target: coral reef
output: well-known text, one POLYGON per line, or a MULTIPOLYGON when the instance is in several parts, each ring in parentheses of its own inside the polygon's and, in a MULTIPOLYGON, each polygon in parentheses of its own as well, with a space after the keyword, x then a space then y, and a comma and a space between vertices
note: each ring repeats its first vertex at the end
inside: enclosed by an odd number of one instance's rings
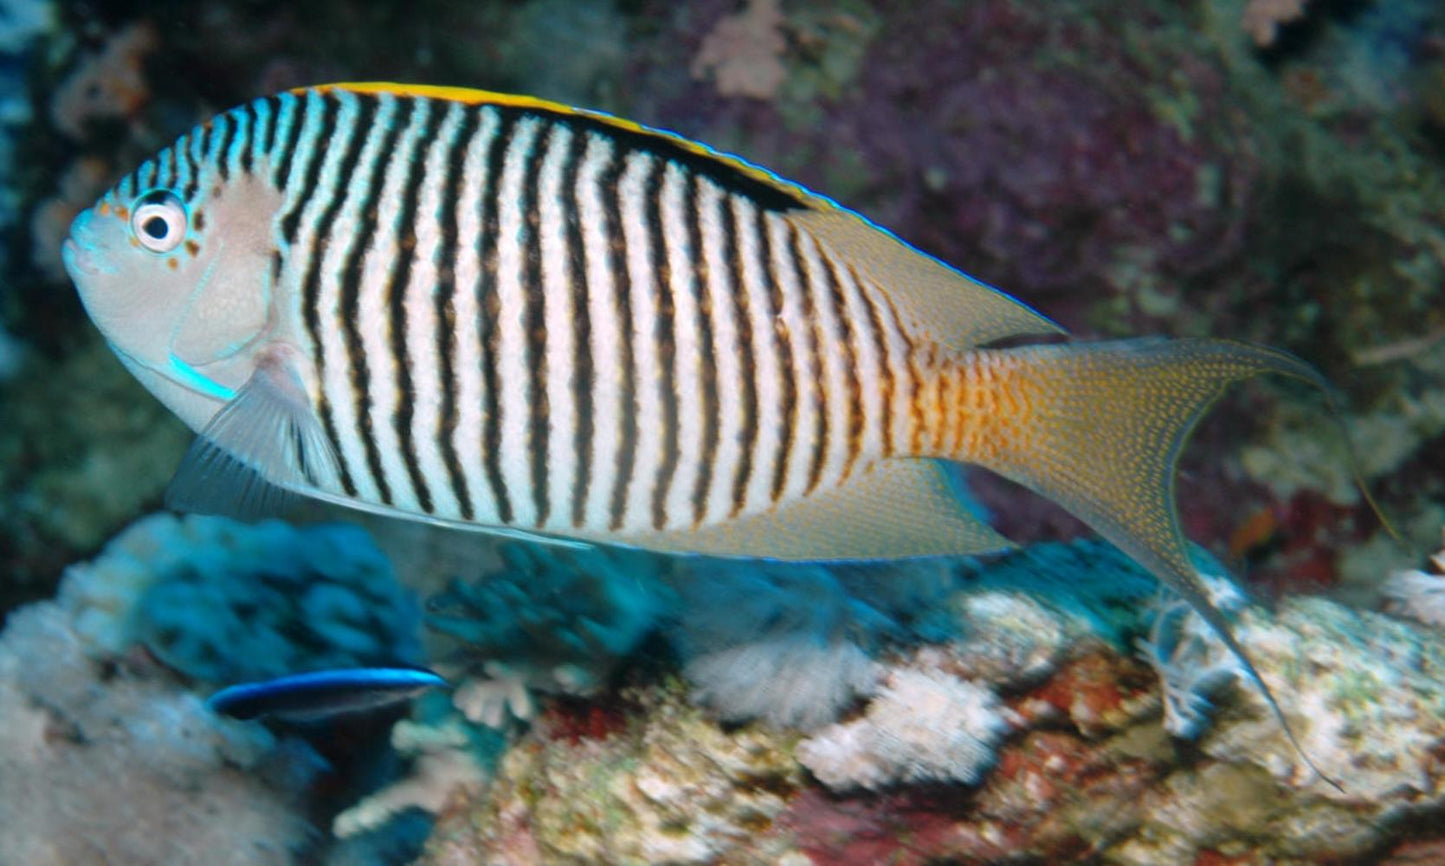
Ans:
POLYGON ((91 125, 107 119, 134 120, 150 98, 150 90, 144 76, 143 65, 145 58, 159 48, 159 35, 151 22, 139 22, 128 26, 116 33, 100 51, 83 59, 80 65, 58 88, 51 104, 51 116, 56 129, 74 139, 82 139, 91 125))
POLYGON ((1213 582, 1220 603, 1235 610, 1237 633, 1288 713, 1308 752, 1347 789, 1332 791, 1303 768, 1258 695, 1245 685, 1212 692, 1213 719, 1187 718, 1192 747, 1170 740, 1160 722, 1169 690, 1192 711, 1189 687, 1202 685, 1193 664, 1214 664, 1209 637, 1168 603, 1145 605, 1147 576, 1100 543, 1081 543, 1028 549, 990 562, 963 563, 945 606, 957 618, 954 640, 880 658, 881 685, 859 715, 805 737, 764 724, 720 725, 684 702, 681 683, 631 685, 591 706, 545 699, 535 724, 503 755, 492 784, 443 815, 423 862, 823 862, 1035 861, 1116 863, 1202 862, 1223 855, 1245 862, 1335 862, 1380 850, 1402 826, 1445 814, 1445 775, 1437 756, 1445 743, 1445 688, 1432 674, 1445 662, 1442 636, 1320 599, 1291 600, 1275 615, 1245 604, 1224 581, 1213 582), (1156 662, 1169 664, 1162 681, 1126 649, 1153 625, 1156 662))
POLYGON ((6 564, 0 599, 9 593, 29 595, 45 593, 66 564, 99 548, 106 538, 148 509, 156 508, 168 480, 191 438, 189 431, 128 374, 98 336, 79 345, 60 363, 45 368, 45 375, 24 375, 0 384, 5 423, 0 426, 0 545, 6 564))
POLYGON ((470 719, 499 726, 508 712, 523 719, 531 716, 530 690, 577 695, 591 694, 600 688, 617 665, 635 649, 654 626, 667 596, 655 579, 655 557, 629 551, 598 548, 576 550, 505 542, 497 550, 501 562, 472 579, 454 579, 446 590, 427 599, 427 627, 458 644, 452 651, 438 646, 445 669, 469 680, 458 689, 457 701, 470 719))
MULTIPOLYGON (((1203 733, 1210 721, 1211 697, 1246 674, 1239 660, 1187 602, 1161 590, 1161 598, 1153 607, 1149 638, 1136 641, 1141 655, 1159 676, 1163 693, 1165 730, 1175 737, 1194 740, 1203 733)), ((1224 578, 1205 574, 1205 579, 1211 591, 1210 598, 1215 607, 1227 615, 1237 612, 1244 604, 1244 597, 1224 578)))
POLYGON ((1281 26, 1300 20, 1305 16, 1308 0, 1248 0, 1242 14, 1240 24, 1259 47, 1267 47, 1274 44, 1281 26))
POLYGON ((63 603, 41 602, 13 613, 0 639, 0 731, 0 852, 7 863, 53 866, 87 863, 291 864, 315 837, 301 809, 303 788, 317 768, 315 754, 287 751, 264 728, 219 719, 207 711, 199 697, 178 687, 143 658, 98 658, 63 603))
MULTIPOLYGON (((92 803, 69 789, 86 777, 75 761, 95 760, 105 773, 133 773, 138 778, 128 790, 155 801, 156 816, 107 805, 101 794, 93 798, 97 811, 137 823, 135 839, 123 833, 112 857, 131 862, 201 862, 191 838, 169 838, 171 831, 195 837, 198 847, 233 832, 257 836, 260 851, 232 846, 238 862, 288 862, 326 850, 335 862, 401 863, 417 850, 426 830, 411 819, 386 821, 414 804, 438 809, 453 786, 474 786, 484 777, 476 756, 496 753, 502 739, 473 728, 464 731, 466 750, 423 725, 399 726, 393 738, 398 755, 413 759, 410 776, 362 800, 336 817, 336 831, 357 838, 354 846, 330 845, 308 824, 395 777, 398 767, 375 734, 385 735, 387 720, 372 734, 366 717, 309 723, 280 741, 259 724, 219 720, 190 689, 268 678, 304 670, 422 662, 420 605, 412 593, 398 584, 387 560, 360 528, 333 523, 297 528, 275 520, 249 525, 223 518, 158 514, 142 519, 118 535, 96 559, 67 569, 56 601, 23 608, 0 640, 0 715, 32 705, 54 712, 49 727, 70 732, 81 746, 102 739, 93 755, 56 760, 77 782, 60 781, 38 802, 47 809, 71 799, 92 803), (237 803, 235 821, 220 820, 204 832, 185 829, 201 813, 160 825, 171 808, 225 815, 227 799, 266 798, 272 802, 237 803), (48 695, 45 678, 72 664, 75 673, 48 695), (264 832, 251 826, 259 810, 277 826, 264 832), (5 693, 5 677, 15 672, 24 690, 5 693), (183 803, 189 786, 204 791, 199 803, 183 803), (45 657, 32 674, 23 658, 45 657), (7 659, 2 645, 13 638, 15 656, 7 659), (324 769, 327 786, 311 785, 324 769), (154 772, 129 767, 143 760, 154 772)), ((19 790, 0 783, 0 805, 19 790)), ((42 845, 40 828, 24 845, 42 845)), ((433 703, 450 708, 448 696, 439 694, 433 703)), ((75 844, 99 845, 87 836, 75 844)))
POLYGON ((381 828, 408 809, 419 809, 432 814, 440 813, 455 799, 478 793, 488 780, 488 761, 483 760, 499 750, 502 742, 500 736, 481 742, 482 732, 444 711, 442 722, 430 724, 402 721, 392 729, 391 743, 398 753, 413 759, 413 765, 406 777, 371 795, 339 814, 332 824, 336 837, 345 838, 381 828))
MULTIPOLYGON (((701 559, 680 564, 668 579, 679 597, 676 620, 666 633, 680 655, 686 677, 697 686, 693 696, 729 720, 764 719, 776 725, 811 729, 829 722, 858 695, 871 693, 877 670, 866 649, 893 623, 850 593, 833 569, 814 564, 711 562, 701 559)), ((907 585, 908 577, 895 573, 888 575, 907 585)))
POLYGON ((684 686, 675 681, 622 689, 616 727, 578 733, 564 706, 541 715, 527 736, 504 755, 485 794, 466 810, 456 810, 442 819, 421 862, 433 864, 590 862, 595 863, 703 863, 734 859, 744 850, 757 862, 777 862, 789 847, 756 839, 786 807, 787 800, 803 782, 800 769, 774 735, 751 727, 728 733, 686 702, 684 686))
POLYGON ((1387 610, 1428 625, 1445 628, 1445 577, 1438 573, 1428 573, 1421 571, 1402 571, 1391 575, 1383 591, 1389 601, 1387 610))
POLYGON ((861 719, 830 726, 798 744, 796 758, 823 783, 833 789, 865 788, 877 789, 894 784, 929 781, 977 783, 994 761, 996 743, 1011 730, 1014 719, 988 687, 937 671, 893 670, 861 719))
POLYGON ((717 92, 723 96, 747 96, 759 99, 773 98, 788 74, 780 58, 788 44, 779 29, 784 19, 778 0, 751 0, 744 11, 721 19, 704 38, 691 68, 693 75, 700 78, 712 75, 716 83, 717 92))
POLYGON ((199 681, 221 685, 266 679, 307 670, 422 663, 419 601, 396 583, 390 565, 360 528, 338 524, 295 528, 275 520, 248 526, 222 517, 156 515, 141 520, 117 536, 96 560, 69 569, 60 596, 76 610, 77 628, 101 649, 119 654, 138 642, 173 669, 199 681))
MULTIPOLYGON (((36 40, 51 31, 55 23, 55 5, 49 0, 8 0, 0 4, 0 233, 7 234, 14 230, 24 204, 18 192, 21 166, 17 165, 16 133, 32 119, 31 107, 24 95, 26 91, 25 72, 29 66, 36 40)), ((0 292, 0 383, 19 372, 23 355, 22 344, 3 327, 10 304, 9 285, 0 292)), ((0 272, 8 272, 10 267, 8 243, 0 246, 0 272)))

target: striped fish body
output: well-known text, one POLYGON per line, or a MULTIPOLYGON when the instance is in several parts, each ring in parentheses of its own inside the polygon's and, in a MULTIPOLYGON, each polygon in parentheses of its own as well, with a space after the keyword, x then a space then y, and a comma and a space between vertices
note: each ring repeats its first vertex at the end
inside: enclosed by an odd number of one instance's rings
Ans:
POLYGON ((675 137, 532 100, 455 98, 447 93, 336 86, 280 94, 220 115, 123 179, 113 195, 119 203, 165 187, 191 203, 211 191, 216 204, 195 203, 194 218, 207 233, 261 205, 252 222, 267 222, 268 284, 278 326, 266 339, 294 346, 295 374, 337 460, 326 493, 446 520, 623 540, 726 525, 849 484, 895 455, 959 454, 965 439, 938 372, 961 369, 956 358, 917 330, 886 288, 817 233, 806 217, 848 216, 865 232, 877 231, 821 197, 675 137))
POLYGON ((1228 383, 1263 372, 1283 373, 1328 388, 1314 368, 1280 351, 1222 340, 1147 340, 980 349, 999 339, 1059 330, 1023 304, 924 255, 845 209, 755 167, 667 133, 533 99, 454 89, 369 84, 316 87, 259 100, 217 117, 137 169, 76 219, 62 254, 89 312, 127 368, 200 434, 171 487, 171 502, 206 510, 267 510, 276 490, 446 524, 699 553, 816 559, 982 552, 1009 544, 962 507, 944 465, 960 460, 988 467, 1061 503, 1183 595, 1241 660, 1298 750, 1282 711, 1210 600, 1185 548, 1172 496, 1175 457, 1194 424, 1228 383))

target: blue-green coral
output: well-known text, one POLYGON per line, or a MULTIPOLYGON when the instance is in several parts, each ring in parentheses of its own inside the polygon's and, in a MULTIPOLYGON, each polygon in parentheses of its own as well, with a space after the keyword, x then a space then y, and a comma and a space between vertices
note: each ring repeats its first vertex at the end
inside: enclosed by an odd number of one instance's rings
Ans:
POLYGON ((259 680, 312 669, 422 663, 420 602, 397 582, 388 561, 361 528, 339 523, 296 528, 277 520, 248 525, 219 517, 189 516, 180 518, 162 514, 142 519, 117 537, 98 559, 73 569, 65 591, 79 603, 80 627, 99 645, 115 652, 132 643, 142 644, 169 666, 193 678, 217 684, 259 680))

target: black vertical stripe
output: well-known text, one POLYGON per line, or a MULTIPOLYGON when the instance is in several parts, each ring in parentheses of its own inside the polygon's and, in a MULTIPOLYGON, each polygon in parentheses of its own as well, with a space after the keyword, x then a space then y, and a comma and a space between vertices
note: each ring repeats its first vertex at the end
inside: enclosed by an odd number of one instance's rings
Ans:
MULTIPOLYGON (((359 204, 360 224, 341 270, 340 302, 344 341, 349 359, 349 370, 359 437, 365 450, 367 465, 383 504, 392 504, 393 496, 385 477, 375 433, 370 390, 371 367, 367 359, 360 329, 359 298, 366 254, 375 237, 378 223, 377 201, 391 159, 397 158, 396 142, 408 121, 414 105, 409 99, 398 99, 396 103, 396 112, 389 125, 373 129, 359 128, 369 138, 381 134, 381 142, 370 164, 362 167, 363 175, 359 177, 343 174, 354 183, 360 183, 361 197, 359 204)), ((363 95, 358 97, 364 103, 375 98, 363 95)))
POLYGON ((158 162, 158 171, 155 186, 173 189, 178 178, 177 168, 179 144, 178 143, 163 150, 157 158, 158 162))
MULTIPOLYGON (((302 302, 303 318, 314 350, 313 361, 318 379, 324 376, 325 362, 322 344, 319 302, 321 275, 325 249, 330 239, 332 225, 350 187, 346 184, 337 184, 325 190, 308 187, 308 194, 298 196, 293 215, 297 219, 311 195, 323 196, 325 202, 317 219, 315 239, 302 281, 302 302)), ((359 100, 359 113, 354 122, 344 125, 336 124, 336 113, 340 105, 332 98, 323 98, 323 123, 321 134, 334 141, 333 136, 342 138, 345 148, 339 164, 341 177, 350 177, 354 171, 376 108, 375 100, 359 100)), ((317 410, 328 438, 338 458, 342 486, 346 493, 353 496, 358 492, 346 461, 325 388, 320 388, 317 410)), ((313 161, 317 171, 325 155, 318 150, 313 161)), ((295 126, 299 129, 302 118, 297 117, 295 126)), ((294 223, 291 232, 294 239, 294 223)))
MULTIPOLYGON (((290 123, 284 139, 279 139, 276 143, 277 150, 271 155, 275 168, 273 182, 278 189, 285 190, 292 181, 291 172, 306 120, 315 109, 315 103, 319 102, 324 118, 330 118, 333 122, 323 122, 321 134, 329 136, 333 131, 334 119, 337 103, 333 97, 309 95, 305 98, 294 97, 288 98, 286 108, 291 112, 290 123)), ((315 160, 319 162, 322 155, 316 148, 312 148, 315 160)), ((294 228, 285 234, 288 242, 294 237, 294 228)), ((303 193, 313 188, 302 185, 303 193)))
POLYGON ((526 440, 535 514, 535 526, 545 525, 551 511, 548 472, 549 417, 550 407, 547 390, 548 370, 546 325, 546 294, 542 273, 540 178, 542 164, 563 127, 559 124, 546 123, 532 139, 523 164, 523 200, 521 204, 524 237, 520 241, 523 259, 522 291, 525 303, 523 324, 524 340, 527 350, 530 397, 526 440))
POLYGON ((868 317, 864 322, 870 332, 878 359, 879 375, 879 385, 881 389, 881 412, 883 456, 890 457, 894 452, 893 421, 893 398, 897 384, 894 378, 883 321, 871 288, 865 284, 853 266, 849 263, 848 272, 856 285, 858 293, 867 309, 868 317))
POLYGON ((921 450, 921 440, 924 423, 921 401, 922 379, 917 366, 915 346, 890 295, 882 293, 892 326, 903 342, 905 358, 909 370, 910 386, 909 404, 912 415, 912 426, 909 447, 910 456, 918 454, 921 450))
POLYGON ((253 166, 253 148, 256 138, 259 119, 254 101, 245 104, 242 109, 248 121, 242 142, 239 163, 240 170, 244 173, 250 174, 253 166))
POLYGON ((594 432, 593 403, 594 372, 591 348, 590 298, 585 249, 580 221, 581 207, 578 174, 588 143, 588 136, 579 130, 574 134, 562 177, 562 192, 566 197, 563 210, 566 215, 565 237, 573 295, 574 360, 571 380, 575 414, 574 441, 575 466, 572 490, 572 525, 581 528, 586 518, 586 504, 591 482, 591 451, 594 432))
POLYGON ((667 167, 654 159, 648 159, 651 172, 644 187, 645 217, 653 277, 655 314, 653 338, 659 366, 659 387, 662 412, 662 460, 658 467, 653 485, 651 505, 653 528, 662 530, 667 522, 666 503, 680 457, 679 440, 679 412, 677 388, 678 377, 675 326, 675 301, 673 295, 672 278, 661 213, 662 186, 667 167))
POLYGON ((845 368, 849 389, 847 405, 849 421, 846 433, 847 457, 840 480, 847 480, 860 453, 864 418, 861 389, 859 378, 859 353, 857 348, 855 331, 842 289, 836 263, 826 250, 820 248, 819 252, 823 263, 824 279, 842 331, 843 341, 848 357, 845 368))
POLYGON ((700 338, 700 363, 702 378, 701 409, 703 426, 697 476, 692 494, 693 516, 694 525, 701 524, 706 515, 707 499, 720 438, 720 412, 717 379, 717 358, 712 320, 713 299, 709 282, 710 276, 701 234, 701 204, 698 193, 699 186, 707 181, 688 172, 682 208, 686 218, 689 245, 695 265, 694 278, 700 338))
POLYGON ((616 474, 611 492, 609 528, 619 530, 625 520, 628 489, 635 466, 638 431, 637 373, 634 354, 630 272, 627 267, 625 241, 622 225, 619 179, 625 165, 623 154, 614 154, 613 160, 599 178, 605 225, 604 234, 609 243, 609 269, 614 278, 614 302, 618 319, 618 342, 622 357, 622 386, 620 400, 620 433, 618 452, 615 456, 616 474))
MULTIPOLYGON (((327 151, 318 143, 323 140, 331 145, 339 131, 337 120, 340 109, 340 100, 332 94, 317 96, 321 113, 317 132, 306 145, 311 151, 311 158, 305 168, 300 193, 292 197, 294 203, 291 211, 283 216, 280 223, 283 237, 288 244, 294 244, 302 213, 311 196, 318 194, 317 183, 327 151)), ((368 97, 357 97, 358 114, 349 131, 353 136, 334 190, 329 191, 334 195, 337 207, 350 182, 360 150, 361 142, 369 131, 376 112, 376 99, 368 97)), ((283 162, 283 169, 289 170, 295 152, 300 146, 299 137, 307 119, 317 106, 311 105, 305 113, 299 111, 287 142, 287 150, 283 162)), ((317 239, 330 238, 329 232, 323 233, 318 230, 317 239)), ((322 251, 319 246, 312 254, 319 257, 322 251)), ((286 181, 277 181, 283 189, 286 181)), ((278 174, 278 179, 288 175, 278 174)))
POLYGON ((809 377, 814 384, 813 395, 816 417, 816 427, 805 495, 811 493, 819 484, 826 456, 830 432, 828 390, 825 365, 821 352, 825 341, 819 336, 822 327, 815 304, 814 289, 819 282, 818 275, 814 274, 802 249, 802 239, 796 226, 788 222, 791 256, 806 273, 801 282, 804 318, 810 324, 807 342, 810 368, 809 377))
POLYGON ((758 210, 757 229, 760 240, 760 257, 764 265, 770 308, 767 316, 773 323, 773 336, 781 364, 782 396, 784 415, 778 453, 771 486, 771 500, 776 503, 781 497, 785 483, 798 423, 798 381, 793 359, 792 339, 783 311, 782 282, 778 258, 786 258, 787 250, 774 250, 769 230, 767 212, 758 210))
POLYGON ((923 417, 923 408, 919 404, 919 393, 923 388, 923 380, 918 371, 918 362, 915 358, 916 350, 899 314, 899 309, 893 305, 893 298, 885 291, 878 292, 889 315, 889 325, 903 342, 903 360, 907 361, 907 375, 909 379, 909 407, 913 420, 910 440, 907 448, 909 455, 918 454, 922 445, 923 417))
POLYGON ((447 174, 439 213, 440 247, 437 266, 438 280, 434 298, 437 327, 436 332, 440 387, 438 446, 463 519, 471 520, 474 515, 470 494, 455 443, 458 421, 457 392, 459 387, 453 360, 459 349, 455 303, 458 244, 458 212, 465 169, 465 155, 479 126, 480 111, 470 106, 461 107, 462 119, 450 142, 445 167, 447 174))
POLYGON ((201 167, 205 164, 204 132, 198 127, 186 136, 185 158, 190 169, 190 175, 180 196, 186 201, 193 201, 198 190, 201 177, 201 167))
POLYGON ((281 98, 277 96, 269 96, 264 99, 270 120, 263 137, 258 140, 258 146, 260 154, 269 157, 272 153, 276 141, 277 131, 281 120, 282 104, 281 98))
POLYGON ((216 149, 215 163, 218 169, 220 181, 224 183, 229 180, 230 171, 231 167, 229 163, 228 154, 237 133, 237 122, 230 112, 216 116, 212 141, 216 149))
POLYGON ((176 146, 185 167, 187 178, 186 183, 181 191, 181 196, 184 201, 191 201, 198 186, 198 179, 200 164, 194 152, 194 138, 188 133, 176 146))
POLYGON ((411 373, 407 342, 407 315, 405 302, 415 260, 417 218, 433 220, 434 214, 417 214, 425 157, 429 146, 435 139, 444 114, 443 104, 421 99, 407 99, 416 107, 428 110, 421 132, 397 158, 405 161, 405 174, 402 183, 403 200, 396 227, 397 251, 385 288, 390 313, 389 324, 397 394, 397 402, 391 421, 399 441, 401 455, 420 508, 429 514, 434 512, 434 501, 422 471, 412 427, 415 393, 411 373))
POLYGON ((753 331, 750 318, 750 304, 744 280, 742 261, 741 239, 732 200, 730 196, 724 198, 721 210, 723 243, 727 244, 728 266, 731 279, 731 296, 738 333, 738 344, 741 373, 740 389, 742 393, 742 428, 740 457, 733 480, 732 505, 730 516, 736 517, 745 507, 747 486, 751 476, 758 433, 758 412, 757 371, 753 331))
POLYGON ((481 318, 480 338, 484 387, 484 412, 482 436, 482 453, 485 473, 502 523, 507 524, 513 522, 513 512, 509 495, 500 470, 500 406, 497 361, 500 345, 497 248, 499 191, 497 187, 500 180, 504 158, 514 133, 514 117, 508 112, 499 112, 499 125, 488 157, 485 175, 486 187, 480 203, 483 212, 481 220, 482 230, 480 257, 480 273, 479 306, 481 318))

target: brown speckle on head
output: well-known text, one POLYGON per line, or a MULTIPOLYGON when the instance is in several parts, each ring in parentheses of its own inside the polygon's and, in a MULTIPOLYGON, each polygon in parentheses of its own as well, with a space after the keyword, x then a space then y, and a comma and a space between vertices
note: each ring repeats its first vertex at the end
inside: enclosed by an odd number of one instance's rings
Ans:
POLYGON ((110 211, 110 205, 106 202, 102 201, 97 207, 97 211, 100 215, 105 216, 109 215, 110 211))
POLYGON ((200 249, 199 244, 192 240, 185 240, 185 249, 193 258, 198 254, 200 249))
POLYGON ((115 209, 115 215, 120 219, 124 220, 129 218, 129 210, 125 206, 117 205, 115 209))
POLYGON ((192 220, 192 225, 196 231, 203 231, 205 226, 204 212, 198 209, 193 215, 192 220))
POLYGON ((175 270, 178 268, 178 262, 176 258, 172 257, 167 259, 167 265, 170 269, 175 270))

